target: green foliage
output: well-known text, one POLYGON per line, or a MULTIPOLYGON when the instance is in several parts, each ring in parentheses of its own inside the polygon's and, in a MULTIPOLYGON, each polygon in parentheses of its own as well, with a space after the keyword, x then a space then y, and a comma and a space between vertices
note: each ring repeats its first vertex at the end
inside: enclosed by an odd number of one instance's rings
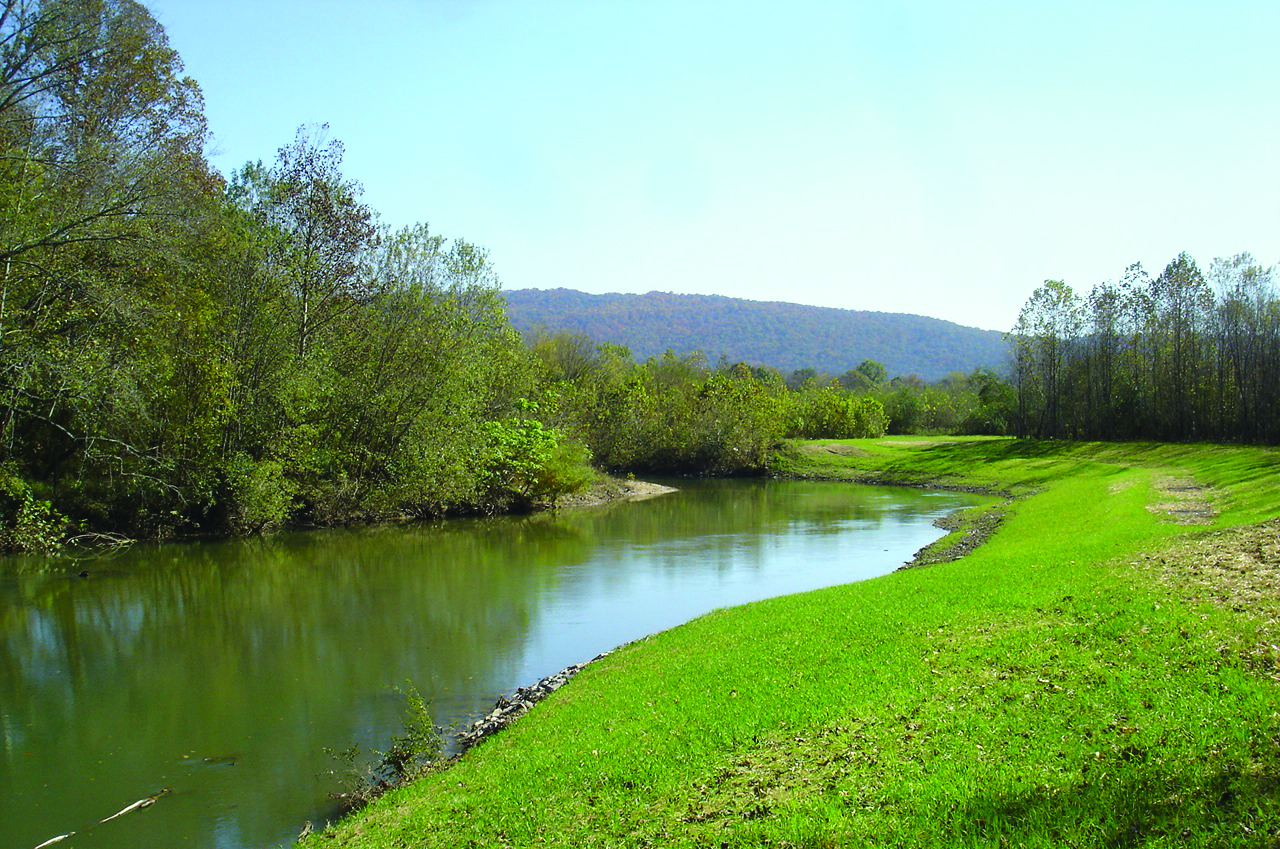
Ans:
POLYGON ((978 369, 968 376, 955 374, 929 385, 915 378, 898 378, 868 393, 882 403, 888 420, 887 432, 891 434, 971 434, 1000 435, 1008 433, 1015 416, 1015 397, 1009 384, 992 370, 978 369))
POLYGON ((811 385, 799 392, 794 402, 793 423, 787 435, 791 437, 810 438, 865 438, 882 436, 886 432, 888 417, 881 402, 873 397, 859 397, 843 392, 838 384, 822 388, 811 385))
POLYGON ((968 388, 976 394, 977 405, 968 411, 961 423, 959 432, 974 435, 1005 435, 1012 432, 1012 424, 1016 414, 1016 392, 1010 384, 992 371, 979 369, 966 378, 968 388))
POLYGON ((543 467, 539 474, 538 486, 534 489, 534 498, 545 499, 554 507, 559 496, 580 492, 587 488, 598 478, 591 465, 591 454, 587 447, 577 442, 560 439, 547 456, 543 467))
POLYGON ((887 370, 884 365, 878 362, 870 360, 864 360, 855 370, 856 373, 864 377, 870 385, 875 386, 882 384, 888 379, 888 375, 887 370))
POLYGON ((558 434, 535 419, 510 419, 505 421, 487 422, 484 427, 486 454, 482 461, 481 480, 491 503, 500 504, 511 501, 528 502, 539 484, 540 476, 558 441, 558 434))
POLYGON ((239 534, 263 533, 278 528, 286 522, 292 508, 296 485, 285 477, 283 464, 273 460, 255 461, 245 454, 237 454, 230 463, 226 472, 228 493, 228 524, 233 532, 239 534))
POLYGON ((805 387, 817 382, 819 376, 816 370, 810 367, 793 370, 785 380, 787 387, 793 391, 799 391, 805 387))
POLYGON ((779 380, 763 379, 743 364, 712 371, 701 356, 678 357, 671 352, 638 365, 617 349, 603 345, 598 365, 582 374, 577 381, 561 383, 565 424, 583 434, 583 439, 603 468, 619 471, 652 471, 731 475, 761 473, 786 428, 786 389, 779 380))
MULTIPOLYGON (((493 509, 526 508, 541 500, 548 500, 554 505, 559 496, 582 490, 595 478, 589 467, 590 453, 583 445, 565 442, 560 432, 533 418, 513 418, 502 421, 489 422, 484 425, 486 451, 481 461, 481 479, 486 504, 493 509)), ((525 404, 525 413, 537 413, 537 405, 525 404)))
POLYGON ((288 291, 294 342, 299 360, 309 357, 317 334, 378 292, 382 278, 365 273, 364 258, 381 241, 372 210, 360 201, 361 187, 341 174, 343 147, 338 140, 326 140, 327 125, 315 129, 299 128, 294 141, 280 149, 276 163, 268 170, 252 164, 237 174, 232 194, 270 235, 264 246, 268 263, 288 291))
POLYGON ((429 703, 411 683, 402 692, 406 700, 403 732, 393 739, 389 750, 381 755, 377 771, 381 789, 398 786, 422 775, 438 763, 443 751, 443 738, 440 729, 434 723, 429 703))
POLYGON ((60 550, 64 545, 68 521, 54 509, 49 500, 39 500, 34 496, 28 483, 7 470, 0 471, 0 550, 19 553, 50 555, 60 550))
POLYGON ((25 479, 42 481, 58 511, 106 530, 124 527, 162 534, 208 504, 217 478, 212 472, 218 423, 225 412, 225 375, 217 348, 216 307, 196 283, 189 258, 203 237, 199 225, 217 187, 200 155, 205 135, 199 92, 147 9, 129 0, 73 3, 47 0, 7 6, 0 23, 0 152, 4 178, 0 196, 0 428, 4 438, 0 456, 25 479))
POLYGON ((888 380, 888 373, 886 368, 882 363, 871 360, 864 360, 859 366, 846 372, 838 378, 840 385, 845 389, 857 391, 864 391, 879 386, 888 380))
POLYGON ((412 683, 400 692, 406 699, 402 732, 394 737, 387 752, 375 752, 371 763, 356 744, 342 751, 326 748, 325 752, 340 765, 329 773, 338 777, 344 789, 336 798, 342 801, 343 810, 349 813, 362 809, 389 791, 423 777, 443 764, 444 740, 441 729, 434 724, 429 704, 412 683))

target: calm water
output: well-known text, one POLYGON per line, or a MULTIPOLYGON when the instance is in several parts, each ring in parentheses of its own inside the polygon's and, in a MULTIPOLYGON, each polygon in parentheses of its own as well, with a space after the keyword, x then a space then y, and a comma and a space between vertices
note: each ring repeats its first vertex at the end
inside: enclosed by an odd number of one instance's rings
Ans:
POLYGON ((77 831, 56 847, 263 849, 288 844, 305 821, 322 819, 339 784, 330 750, 384 748, 403 722, 405 685, 413 685, 432 702, 437 723, 467 722, 488 710, 498 695, 625 642, 681 623, 714 608, 877 576, 891 571, 940 534, 932 520, 978 499, 965 495, 841 484, 752 482, 681 482, 682 492, 643 502, 515 519, 459 520, 425 526, 290 535, 263 541, 143 546, 106 559, 44 565, 12 559, 0 566, 0 846, 30 849, 62 833, 77 831), (95 827, 97 821, 166 787, 173 791, 151 806, 95 827))

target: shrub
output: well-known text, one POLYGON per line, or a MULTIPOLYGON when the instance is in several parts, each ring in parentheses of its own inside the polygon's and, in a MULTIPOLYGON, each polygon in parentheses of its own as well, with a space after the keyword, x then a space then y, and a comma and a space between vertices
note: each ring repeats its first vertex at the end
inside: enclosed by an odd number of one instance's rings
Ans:
POLYGON ((9 552, 51 555, 62 548, 68 522, 67 518, 54 509, 50 501, 35 499, 28 483, 10 471, 0 472, 0 548, 9 552))
MULTIPOLYGON (((527 507, 539 501, 548 500, 553 504, 560 495, 581 490, 595 477, 589 465, 591 452, 581 444, 564 440, 559 430, 547 427, 535 418, 515 418, 486 423, 487 453, 483 463, 482 479, 486 493, 486 506, 497 510, 509 506, 527 507)), ((525 408, 530 414, 537 411, 536 405, 526 403, 525 408)))
POLYGON ((296 486, 285 477, 281 463, 271 460, 256 461, 244 454, 237 454, 229 465, 226 476, 229 491, 228 522, 233 532, 240 535, 270 532, 284 523, 292 509, 296 486))

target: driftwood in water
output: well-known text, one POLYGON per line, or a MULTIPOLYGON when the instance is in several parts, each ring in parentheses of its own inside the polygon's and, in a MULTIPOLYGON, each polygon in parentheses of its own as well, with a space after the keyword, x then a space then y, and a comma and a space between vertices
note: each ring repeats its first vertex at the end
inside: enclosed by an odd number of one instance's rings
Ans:
MULTIPOLYGON (((89 828, 106 823, 132 812, 150 807, 159 799, 171 793, 171 788, 165 788, 157 793, 139 800, 127 806, 121 810, 99 821, 89 828)), ((38 845, 33 849, 43 849, 66 839, 78 833, 73 831, 52 838, 38 845)))
POLYGON ((160 798, 170 793, 170 789, 166 788, 158 793, 135 802, 114 814, 99 821, 99 824, 105 823, 132 812, 146 808, 152 805, 160 798))

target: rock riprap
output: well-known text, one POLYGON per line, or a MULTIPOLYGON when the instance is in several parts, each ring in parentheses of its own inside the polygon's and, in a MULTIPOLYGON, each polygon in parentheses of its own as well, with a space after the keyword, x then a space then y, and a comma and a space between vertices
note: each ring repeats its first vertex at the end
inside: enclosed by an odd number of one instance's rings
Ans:
POLYGON ((493 709, 457 735, 456 740, 461 754, 487 737, 504 729, 526 713, 536 704, 560 688, 585 667, 613 653, 616 649, 600 654, 585 662, 568 666, 528 687, 518 688, 510 697, 500 696, 493 709))

